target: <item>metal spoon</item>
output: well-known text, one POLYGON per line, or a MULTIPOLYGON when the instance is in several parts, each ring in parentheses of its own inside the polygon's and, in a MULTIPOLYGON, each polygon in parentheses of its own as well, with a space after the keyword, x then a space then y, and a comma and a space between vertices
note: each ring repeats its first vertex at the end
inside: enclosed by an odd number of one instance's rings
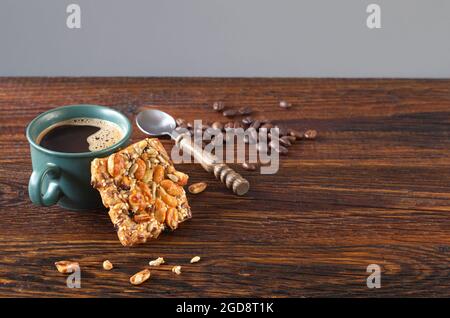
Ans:
POLYGON ((210 153, 204 152, 202 148, 193 142, 188 134, 180 134, 175 130, 176 126, 176 123, 173 117, 162 111, 154 109, 147 109, 139 113, 136 118, 136 124, 141 131, 151 136, 169 135, 183 151, 193 156, 204 168, 207 172, 213 172, 217 179, 219 179, 230 189, 237 195, 243 195, 248 192, 250 186, 248 181, 232 169, 227 165, 219 162, 218 158, 210 153))

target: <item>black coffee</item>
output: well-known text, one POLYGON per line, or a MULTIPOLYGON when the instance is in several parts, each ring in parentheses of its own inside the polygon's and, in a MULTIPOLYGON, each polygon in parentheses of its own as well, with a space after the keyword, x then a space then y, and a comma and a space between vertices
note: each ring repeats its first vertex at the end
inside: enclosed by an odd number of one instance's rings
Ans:
POLYGON ((122 139, 123 135, 121 129, 115 124, 111 122, 99 119, 85 118, 74 118, 51 126, 42 132, 37 139, 38 144, 47 149, 60 152, 75 153, 95 151, 107 148, 115 144, 122 139))

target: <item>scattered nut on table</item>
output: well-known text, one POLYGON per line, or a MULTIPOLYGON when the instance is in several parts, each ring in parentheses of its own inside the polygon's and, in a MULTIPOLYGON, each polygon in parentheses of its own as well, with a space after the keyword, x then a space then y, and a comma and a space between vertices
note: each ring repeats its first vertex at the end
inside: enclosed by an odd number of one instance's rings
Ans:
POLYGON ((60 273, 71 273, 75 271, 75 270, 79 268, 79 264, 78 262, 66 261, 59 261, 54 263, 57 269, 60 273))
POLYGON ((160 266, 160 265, 165 263, 165 262, 164 258, 160 257, 158 257, 158 258, 149 262, 149 265, 152 266, 160 266))
POLYGON ((139 285, 141 284, 150 278, 151 275, 150 270, 146 269, 143 270, 137 273, 130 277, 130 283, 134 285, 139 285))
POLYGON ((173 272, 178 275, 182 274, 181 273, 181 266, 177 265, 178 266, 174 266, 172 269, 172 273, 173 272))
POLYGON ((109 272, 109 270, 113 269, 113 265, 109 260, 105 260, 103 263, 103 269, 108 270, 109 272))
POLYGON ((309 129, 311 130, 307 130, 304 134, 304 138, 307 139, 311 139, 311 140, 316 138, 317 136, 317 131, 315 130, 309 129))
POLYGON ((280 107, 283 108, 289 108, 293 105, 292 104, 284 100, 281 100, 279 104, 280 107))
POLYGON ((201 256, 197 256, 193 257, 190 261, 191 265, 192 263, 196 263, 199 262, 201 258, 199 257, 201 256))
POLYGON ((198 182, 200 183, 195 183, 190 185, 188 189, 190 193, 195 194, 201 193, 202 192, 206 189, 207 185, 207 183, 203 182, 198 182))

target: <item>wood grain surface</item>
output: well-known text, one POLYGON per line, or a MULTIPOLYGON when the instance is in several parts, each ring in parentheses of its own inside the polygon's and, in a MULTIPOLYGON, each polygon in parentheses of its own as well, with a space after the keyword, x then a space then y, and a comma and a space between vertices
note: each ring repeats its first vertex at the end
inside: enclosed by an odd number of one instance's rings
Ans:
MULTIPOLYGON (((254 296, 277 297, 353 296, 450 296, 450 80, 352 80, 330 79, 203 79, 181 78, 1 78, 0 86, 0 296, 69 296, 78 297, 101 296, 169 297, 254 296), (79 212, 67 211, 56 206, 47 208, 33 206, 28 198, 27 185, 31 170, 29 148, 25 135, 25 126, 39 113, 61 105, 84 103, 107 105, 122 111, 132 120, 140 109, 154 105, 176 117, 211 120, 223 119, 210 108, 219 99, 231 107, 250 106, 256 111, 255 116, 268 117, 290 128, 315 128, 320 132, 317 141, 298 143, 291 147, 277 174, 262 176, 255 172, 247 172, 235 166, 251 183, 251 191, 244 197, 235 197, 209 174, 194 163, 178 167, 191 176, 190 182, 206 181, 209 185, 207 191, 197 196, 189 195, 194 217, 174 233, 166 234, 151 243, 132 248, 121 247, 105 210, 79 212), (170 264, 182 264, 182 274, 178 276, 170 272, 170 266, 152 271, 152 279, 140 286, 131 286, 128 278, 158 256, 163 256, 170 264), (56 271, 53 262, 64 259, 75 260, 81 264, 81 289, 68 289, 65 283, 66 277, 56 271), (382 272, 380 290, 366 287, 367 266, 372 263, 380 265, 382 272), (277 106, 279 99, 286 99, 295 106, 284 111, 277 106), (101 262, 108 258, 115 266, 114 271, 103 271, 101 262), (189 259, 197 254, 203 258, 200 263, 189 265, 189 259)), ((134 125, 133 141, 144 137, 134 125)), ((174 143, 166 139, 163 144, 168 148, 174 143)))

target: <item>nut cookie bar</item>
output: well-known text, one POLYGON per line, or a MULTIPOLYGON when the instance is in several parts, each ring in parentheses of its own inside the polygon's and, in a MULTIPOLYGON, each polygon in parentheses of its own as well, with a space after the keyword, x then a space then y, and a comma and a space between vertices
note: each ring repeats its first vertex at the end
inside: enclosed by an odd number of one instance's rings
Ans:
POLYGON ((188 175, 176 170, 169 158, 163 146, 157 138, 147 138, 105 158, 95 158, 91 164, 91 183, 100 193, 104 206, 110 209, 109 214, 111 220, 117 230, 118 237, 123 246, 130 246, 145 242, 150 238, 157 238, 165 228, 176 229, 180 223, 191 217, 191 212, 183 186, 187 184, 188 175))

